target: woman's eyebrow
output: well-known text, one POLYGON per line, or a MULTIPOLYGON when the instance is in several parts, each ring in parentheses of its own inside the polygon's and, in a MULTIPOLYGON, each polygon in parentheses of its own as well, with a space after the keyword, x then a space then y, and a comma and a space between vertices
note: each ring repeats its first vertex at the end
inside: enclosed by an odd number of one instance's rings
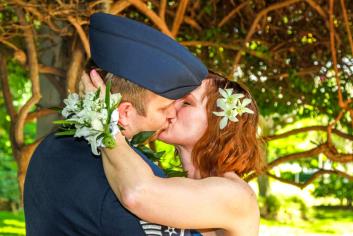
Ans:
POLYGON ((192 102, 196 102, 197 100, 194 95, 190 93, 191 94, 189 94, 184 98, 187 98, 191 100, 192 102))

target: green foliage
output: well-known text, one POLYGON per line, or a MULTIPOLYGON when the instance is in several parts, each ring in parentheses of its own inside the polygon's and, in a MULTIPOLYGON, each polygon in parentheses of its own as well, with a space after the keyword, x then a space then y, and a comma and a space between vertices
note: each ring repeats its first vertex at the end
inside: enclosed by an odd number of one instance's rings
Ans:
POLYGON ((259 200, 259 205, 261 212, 261 216, 271 219, 276 219, 278 212, 281 206, 281 203, 279 198, 274 195, 269 195, 266 197, 261 197, 259 200))
POLYGON ((272 194, 265 197, 260 197, 259 202, 261 216, 267 219, 277 220, 281 222, 295 221, 308 220, 308 209, 304 201, 300 198, 296 196, 277 196, 272 194))
POLYGON ((319 197, 332 197, 336 198, 340 200, 342 205, 344 204, 348 206, 353 206, 353 190, 352 192, 353 186, 353 182, 343 177, 335 175, 329 175, 327 176, 322 176, 319 180, 315 182, 315 188, 313 192, 314 196, 319 197))
MULTIPOLYGON (((17 179, 17 166, 12 154, 11 144, 9 134, 11 121, 6 109, 4 97, 0 95, 0 116, 5 118, 0 120, 0 133, 2 138, 0 140, 0 198, 7 201, 19 203, 19 197, 20 197, 17 179)), ((7 65, 8 71, 10 91, 12 95, 14 107, 17 111, 27 100, 31 96, 30 83, 27 78, 27 73, 21 66, 14 61, 10 60, 7 65)), ((33 142, 36 132, 36 126, 34 122, 29 122, 24 126, 25 143, 29 143, 33 142)))
POLYGON ((19 191, 17 179, 17 166, 15 161, 14 161, 12 156, 3 156, 1 157, 0 168, 0 198, 5 200, 7 201, 19 203, 19 191))

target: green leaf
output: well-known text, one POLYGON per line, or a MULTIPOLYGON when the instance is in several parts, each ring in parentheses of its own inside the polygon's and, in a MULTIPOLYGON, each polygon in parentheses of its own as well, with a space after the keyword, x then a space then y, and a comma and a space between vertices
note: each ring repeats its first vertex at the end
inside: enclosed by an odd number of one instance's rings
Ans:
POLYGON ((105 96, 105 100, 106 108, 108 112, 107 121, 105 125, 105 132, 108 133, 109 133, 109 126, 111 119, 111 115, 113 111, 110 108, 110 94, 111 84, 111 80, 108 80, 106 85, 105 96))
POLYGON ((156 157, 156 158, 160 159, 166 152, 165 151, 162 151, 154 153, 156 157))
POLYGON ((99 87, 95 94, 94 99, 95 100, 97 100, 100 96, 100 94, 101 88, 99 87))
POLYGON ((155 162, 155 161, 159 161, 161 156, 163 156, 164 152, 165 151, 156 153, 155 152, 146 146, 142 145, 138 146, 137 149, 138 149, 144 154, 152 161, 155 162))
POLYGON ((164 170, 165 172, 168 176, 169 177, 186 177, 187 175, 187 171, 178 171, 170 169, 166 169, 164 170))
POLYGON ((106 135, 103 139, 103 144, 108 148, 114 148, 116 146, 116 142, 114 138, 111 134, 106 135))
POLYGON ((53 110, 59 112, 60 112, 64 109, 63 108, 59 107, 50 107, 47 109, 53 110))
POLYGON ((70 129, 72 130, 69 130, 58 132, 55 133, 56 136, 70 136, 74 135, 76 131, 75 129, 70 129))
POLYGON ((153 135, 155 134, 155 131, 143 131, 145 132, 141 132, 135 135, 132 139, 130 143, 133 145, 136 145, 141 144, 145 142, 147 140, 153 135))
POLYGON ((108 80, 106 86, 105 97, 105 101, 107 109, 111 108, 110 107, 110 94, 111 84, 111 80, 108 80))
POLYGON ((57 120, 52 122, 55 124, 64 125, 73 125, 78 123, 76 121, 68 120, 57 120))

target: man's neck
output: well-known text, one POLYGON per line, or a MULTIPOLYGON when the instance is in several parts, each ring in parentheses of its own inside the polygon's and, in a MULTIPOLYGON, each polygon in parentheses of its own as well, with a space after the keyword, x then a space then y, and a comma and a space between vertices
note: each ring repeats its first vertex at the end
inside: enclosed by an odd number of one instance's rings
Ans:
POLYGON ((198 179, 199 177, 199 175, 197 171, 192 162, 192 148, 185 147, 181 146, 176 146, 176 148, 181 158, 182 164, 184 170, 187 171, 187 177, 189 178, 198 179))

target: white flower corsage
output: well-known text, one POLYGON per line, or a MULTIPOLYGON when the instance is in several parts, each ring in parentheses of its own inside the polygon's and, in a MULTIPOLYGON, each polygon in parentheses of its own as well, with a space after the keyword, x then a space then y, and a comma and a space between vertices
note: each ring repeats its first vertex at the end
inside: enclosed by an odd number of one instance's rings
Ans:
POLYGON ((78 94, 74 93, 69 94, 67 99, 64 100, 65 107, 62 109, 61 114, 66 119, 54 121, 55 124, 61 124, 61 131, 56 133, 56 135, 72 135, 75 137, 82 137, 88 141, 91 146, 91 150, 95 155, 99 155, 98 147, 106 147, 111 148, 115 146, 115 135, 120 132, 119 125, 118 127, 119 114, 117 108, 121 100, 121 93, 110 94, 111 81, 109 80, 106 86, 105 96, 104 99, 100 97, 100 88, 95 92, 90 92, 81 97, 78 94))
POLYGON ((249 105, 251 103, 251 99, 245 98, 241 100, 244 96, 244 94, 240 93, 233 93, 233 89, 231 88, 227 89, 223 89, 219 88, 219 93, 221 94, 222 98, 217 99, 217 107, 218 107, 223 110, 220 112, 212 112, 217 116, 221 116, 223 117, 220 122, 220 129, 224 129, 227 125, 229 120, 233 122, 237 122, 238 120, 237 116, 240 115, 240 116, 245 113, 254 114, 254 112, 250 109, 245 106, 249 105))

